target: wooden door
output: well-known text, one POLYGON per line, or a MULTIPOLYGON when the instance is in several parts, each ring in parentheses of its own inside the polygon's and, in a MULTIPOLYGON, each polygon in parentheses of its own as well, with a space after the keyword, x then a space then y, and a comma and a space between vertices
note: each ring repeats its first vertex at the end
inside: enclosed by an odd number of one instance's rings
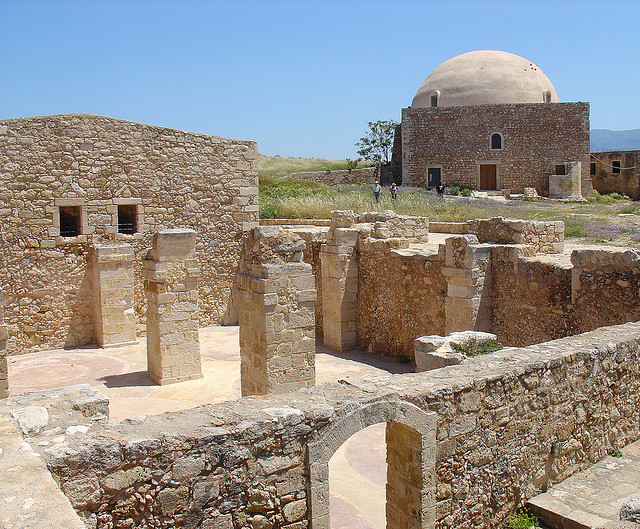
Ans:
POLYGON ((480 190, 497 190, 497 168, 496 164, 480 164, 480 190))
POLYGON ((428 186, 439 186, 441 182, 441 169, 439 168, 429 168, 428 171, 428 186))

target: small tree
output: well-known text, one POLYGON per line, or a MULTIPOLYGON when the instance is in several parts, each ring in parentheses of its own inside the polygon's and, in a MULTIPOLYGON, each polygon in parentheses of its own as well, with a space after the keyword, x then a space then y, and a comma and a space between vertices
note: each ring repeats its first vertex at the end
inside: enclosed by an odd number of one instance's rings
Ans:
POLYGON ((374 162, 378 166, 389 163, 394 136, 395 128, 398 123, 392 120, 379 120, 375 122, 368 122, 369 131, 354 145, 360 149, 357 152, 363 159, 374 162))

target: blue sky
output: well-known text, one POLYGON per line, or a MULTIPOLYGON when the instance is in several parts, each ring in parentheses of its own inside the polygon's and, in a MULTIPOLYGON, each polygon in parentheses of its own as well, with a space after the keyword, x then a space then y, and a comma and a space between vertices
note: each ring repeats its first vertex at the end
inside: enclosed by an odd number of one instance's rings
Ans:
POLYGON ((401 108, 409 105, 422 80, 440 63, 460 53, 478 49, 497 49, 519 54, 538 64, 552 81, 561 101, 590 101, 591 127, 619 130, 640 128, 640 106, 637 101, 640 83, 637 59, 640 55, 640 1, 600 1, 419 1, 298 0, 294 1, 98 0, 0 0, 0 119, 80 111, 226 137, 257 140, 260 153, 268 155, 339 158, 356 157, 354 143, 365 132, 367 120, 399 119, 401 108))

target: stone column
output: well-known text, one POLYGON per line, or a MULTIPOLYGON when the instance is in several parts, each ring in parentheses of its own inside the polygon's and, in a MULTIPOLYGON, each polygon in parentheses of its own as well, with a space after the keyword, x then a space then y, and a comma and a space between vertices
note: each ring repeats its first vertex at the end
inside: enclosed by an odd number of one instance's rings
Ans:
POLYGON ((6 347, 8 336, 7 326, 4 323, 4 310, 2 290, 0 288, 0 399, 8 397, 8 372, 6 352, 6 347))
POLYGON ((245 257, 241 263, 238 279, 242 395, 261 395, 269 393, 281 393, 309 387, 315 385, 315 304, 316 294, 314 278, 311 265, 301 261, 305 243, 301 238, 275 225, 253 228, 245 243, 245 257))
POLYGON ((321 270, 323 332, 324 344, 330 349, 340 352, 346 351, 356 346, 358 276, 357 249, 358 230, 351 227, 354 222, 354 214, 350 211, 334 211, 327 243, 322 245, 320 250, 321 270))
POLYGON ((92 246, 89 251, 89 260, 92 271, 95 324, 97 344, 103 347, 107 347, 125 345, 137 343, 135 314, 133 309, 134 289, 134 251, 132 246, 123 244, 114 246, 98 245, 92 246))
POLYGON ((447 294, 445 300, 445 335, 457 331, 470 330, 490 332, 491 328, 491 253, 492 249, 490 245, 479 244, 476 235, 462 235, 446 239, 445 246, 446 250, 445 265, 442 272, 447 281, 447 294))
POLYGON ((199 341, 198 297, 197 280, 200 274, 195 254, 196 231, 187 229, 169 229, 156 232, 153 237, 153 248, 143 262, 143 274, 147 303, 147 360, 149 377, 160 385, 202 378, 199 341))

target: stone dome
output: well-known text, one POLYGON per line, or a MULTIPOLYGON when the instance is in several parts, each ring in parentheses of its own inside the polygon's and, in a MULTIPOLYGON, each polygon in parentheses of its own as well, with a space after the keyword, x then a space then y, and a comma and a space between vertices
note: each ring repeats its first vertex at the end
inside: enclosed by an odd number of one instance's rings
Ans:
POLYGON ((446 61, 433 70, 421 85, 412 102, 412 107, 453 106, 493 104, 558 102, 557 94, 551 82, 537 65, 520 56, 502 51, 482 50, 461 54, 446 61), (437 97, 437 104, 432 100, 432 96, 437 97))

